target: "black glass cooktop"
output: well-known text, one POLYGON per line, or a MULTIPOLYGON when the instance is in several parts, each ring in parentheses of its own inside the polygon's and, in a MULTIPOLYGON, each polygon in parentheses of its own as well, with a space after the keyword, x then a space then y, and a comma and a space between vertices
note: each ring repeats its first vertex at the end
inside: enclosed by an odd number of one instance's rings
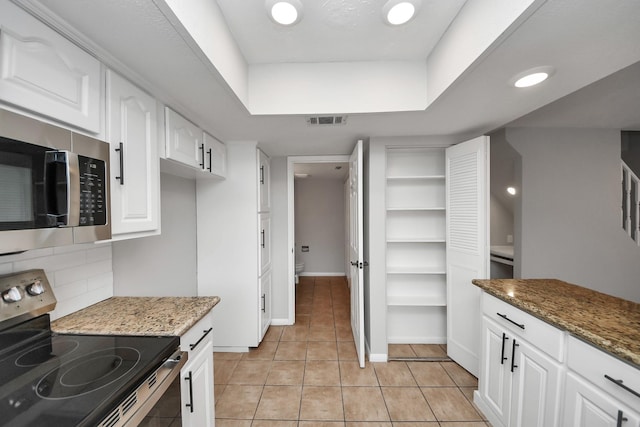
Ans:
POLYGON ((48 315, 43 315, 8 331, 0 332, 0 426, 30 427, 47 426, 83 426, 96 425, 167 358, 179 347, 179 337, 67 335, 52 334, 48 331, 49 321, 48 315))

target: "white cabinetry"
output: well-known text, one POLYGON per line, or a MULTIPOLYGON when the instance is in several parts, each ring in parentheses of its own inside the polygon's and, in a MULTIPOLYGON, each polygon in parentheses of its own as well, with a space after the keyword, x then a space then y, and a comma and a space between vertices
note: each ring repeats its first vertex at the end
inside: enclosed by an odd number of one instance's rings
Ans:
POLYGON ((160 204, 160 182, 157 137, 157 111, 155 99, 109 69, 107 75, 107 103, 106 107, 107 119, 107 141, 110 142, 112 227, 114 238, 138 237, 142 235, 156 234, 159 230, 160 204))
POLYGON ((180 338, 181 350, 188 352, 188 361, 181 370, 181 403, 182 425, 186 427, 203 427, 215 425, 214 378, 213 364, 212 317, 211 311, 180 338))
POLYGON ((388 310, 387 327, 389 343, 446 343, 446 328, 445 193, 445 148, 402 148, 388 147, 387 152, 386 179, 386 244, 387 306, 388 310))
POLYGON ((98 60, 17 6, 8 1, 2 1, 0 7, 0 101, 17 106, 88 131, 95 134, 100 133, 101 71, 101 65, 98 60))
POLYGON ((564 336, 563 332, 487 294, 483 294, 482 304, 483 314, 482 352, 478 393, 480 398, 479 405, 493 426, 560 426, 558 401, 561 383, 563 344, 564 336))
POLYGON ((166 157, 194 168, 202 169, 204 147, 202 130, 185 118, 168 107, 165 107, 165 119, 166 157))
POLYGON ((197 180, 198 256, 198 295, 208 296, 218 295, 224 302, 215 307, 214 318, 216 324, 224 324, 225 328, 215 328, 213 339, 216 350, 242 351, 258 346, 271 321, 271 213, 267 210, 261 210, 259 200, 269 200, 269 174, 268 161, 257 148, 255 142, 233 142, 226 145, 228 166, 226 180, 197 180))
POLYGON ((259 336, 261 341, 271 322, 271 224, 270 201, 270 160, 261 150, 257 150, 258 166, 257 174, 258 204, 259 240, 258 244, 259 252, 259 276, 258 278, 261 302, 260 300, 260 329, 259 336))
POLYGON ((565 408, 564 421, 564 427, 640 427, 640 371, 575 338, 569 337, 567 353, 569 372, 567 376, 564 404, 565 408))
POLYGON ((187 167, 183 169, 169 168, 168 172, 188 177, 203 178, 208 176, 225 178, 226 172, 226 148, 224 144, 169 107, 165 107, 165 145, 164 150, 166 158, 187 167))

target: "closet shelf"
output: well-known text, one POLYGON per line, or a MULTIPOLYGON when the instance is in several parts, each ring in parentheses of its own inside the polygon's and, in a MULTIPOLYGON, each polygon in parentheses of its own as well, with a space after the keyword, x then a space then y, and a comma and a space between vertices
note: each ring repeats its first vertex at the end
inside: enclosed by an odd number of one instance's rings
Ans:
POLYGON ((444 243, 446 242, 444 238, 418 237, 399 237, 397 238, 391 237, 386 239, 387 243, 444 243))
POLYGON ((389 212, 398 211, 396 212, 409 211, 445 211, 445 207, 388 207, 385 209, 389 212))
POLYGON ((405 180, 444 180, 446 176, 442 175, 408 175, 404 176, 387 176, 387 180, 391 181, 396 180, 400 181, 405 180))
POLYGON ((404 295, 387 295, 387 305, 392 306, 422 306, 426 307, 435 306, 446 306, 446 296, 426 296, 404 295))

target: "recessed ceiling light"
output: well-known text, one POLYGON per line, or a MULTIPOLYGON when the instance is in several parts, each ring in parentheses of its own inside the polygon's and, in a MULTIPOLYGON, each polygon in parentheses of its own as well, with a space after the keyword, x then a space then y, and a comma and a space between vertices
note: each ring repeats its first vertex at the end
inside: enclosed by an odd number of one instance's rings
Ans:
POLYGON ((295 24, 300 21, 302 14, 302 3, 298 0, 267 0, 266 3, 267 11, 271 19, 278 24, 285 26, 289 26, 295 24))
POLYGON ((518 88, 524 88, 534 86, 541 83, 549 78, 552 74, 554 70, 552 67, 546 66, 542 66, 527 70, 518 74, 511 79, 510 83, 514 86, 518 88))
POLYGON ((507 190, 507 193, 513 196, 516 195, 517 191, 515 187, 509 186, 511 187, 507 187, 506 192, 507 190))
POLYGON ((420 0, 390 0, 383 6, 383 16, 386 23, 395 26, 404 24, 410 21, 415 15, 419 6, 420 0))

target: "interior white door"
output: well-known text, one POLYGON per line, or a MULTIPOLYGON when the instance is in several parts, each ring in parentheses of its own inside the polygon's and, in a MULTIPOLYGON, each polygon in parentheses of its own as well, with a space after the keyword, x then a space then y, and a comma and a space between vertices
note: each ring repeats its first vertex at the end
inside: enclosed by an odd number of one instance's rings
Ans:
POLYGON ((473 278, 483 279, 489 276, 489 225, 488 221, 489 163, 489 137, 482 136, 447 148, 446 153, 446 226, 447 328, 447 350, 448 356, 474 375, 478 376, 481 331, 480 290, 470 282, 473 278))
POLYGON ((349 161, 349 232, 350 260, 351 264, 350 273, 351 326, 360 367, 365 368, 364 325, 364 311, 363 270, 364 266, 363 253, 363 206, 362 183, 363 155, 362 140, 358 141, 349 161))

